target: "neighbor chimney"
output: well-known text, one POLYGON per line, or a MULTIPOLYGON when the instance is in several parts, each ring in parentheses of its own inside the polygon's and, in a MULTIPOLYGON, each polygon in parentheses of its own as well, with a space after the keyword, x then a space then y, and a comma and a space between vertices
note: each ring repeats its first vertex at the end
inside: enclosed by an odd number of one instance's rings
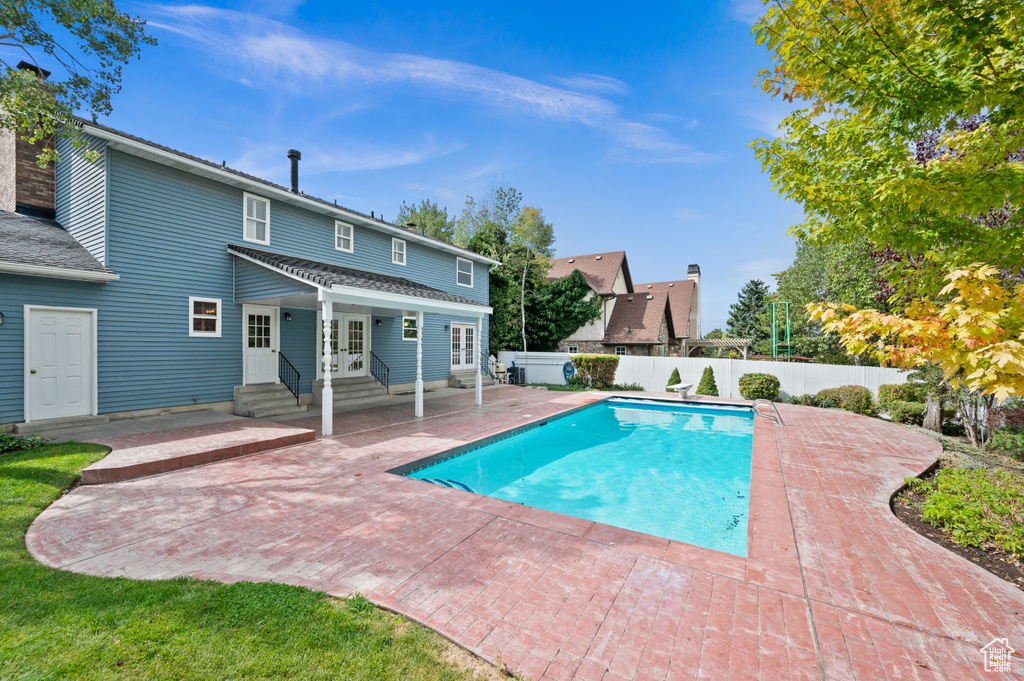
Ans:
MULTIPOLYGON (((38 167, 38 157, 44 150, 53 148, 53 137, 30 144, 13 131, 5 130, 0 135, 0 210, 11 211, 51 219, 55 217, 55 174, 53 164, 46 168, 38 167)), ((50 72, 23 61, 18 64, 18 68, 34 74, 42 85, 50 72)))
POLYGON ((688 334, 689 338, 696 339, 702 338, 700 328, 701 317, 700 308, 700 288, 701 272, 698 264, 690 264, 688 267, 688 280, 695 282, 691 299, 691 304, 688 334))
POLYGON ((291 148, 288 152, 288 157, 291 161, 291 192, 298 194, 299 192, 299 186, 298 163, 301 158, 301 153, 297 150, 291 148))

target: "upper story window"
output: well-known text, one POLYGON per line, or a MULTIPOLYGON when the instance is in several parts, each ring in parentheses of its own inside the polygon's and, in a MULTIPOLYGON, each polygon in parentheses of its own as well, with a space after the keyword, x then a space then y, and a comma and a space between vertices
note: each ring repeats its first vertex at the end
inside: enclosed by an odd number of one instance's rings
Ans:
POLYGON ((473 261, 459 257, 457 257, 457 284, 461 286, 472 287, 473 285, 473 261))
POLYGON ((403 239, 392 238, 392 260, 393 264, 406 265, 406 243, 403 239))
POLYGON ((351 253, 354 251, 354 228, 351 224, 335 221, 335 249, 341 251, 351 253))
POLYGON ((190 322, 189 331, 189 336, 214 337, 221 337, 221 300, 195 297, 189 297, 189 318, 190 322))
POLYGON ((269 200, 245 193, 244 198, 245 209, 244 222, 244 240, 260 243, 265 245, 269 244, 269 219, 270 207, 269 200))

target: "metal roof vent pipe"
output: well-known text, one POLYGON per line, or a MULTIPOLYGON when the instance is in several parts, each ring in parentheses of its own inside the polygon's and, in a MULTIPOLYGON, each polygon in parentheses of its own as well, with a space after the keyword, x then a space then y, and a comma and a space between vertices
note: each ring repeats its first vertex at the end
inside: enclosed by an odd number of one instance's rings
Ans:
POLYGON ((291 162, 291 192, 298 194, 299 192, 299 182, 298 167, 301 154, 298 150, 290 149, 287 155, 291 162))

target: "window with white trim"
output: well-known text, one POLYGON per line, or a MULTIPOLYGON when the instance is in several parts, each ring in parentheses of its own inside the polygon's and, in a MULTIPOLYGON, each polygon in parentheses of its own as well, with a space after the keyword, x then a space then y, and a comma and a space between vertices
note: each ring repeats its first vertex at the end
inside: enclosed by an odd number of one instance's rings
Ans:
POLYGON ((618 356, 625 356, 626 354, 626 347, 624 346, 615 346, 614 353, 618 356))
POLYGON ((266 245, 269 245, 269 223, 270 203, 267 199, 244 193, 244 230, 243 237, 245 241, 250 241, 266 245))
POLYGON ((473 285, 473 261, 459 257, 457 257, 457 284, 461 286, 472 287, 473 285))
POLYGON ((351 253, 354 251, 354 229, 353 225, 337 221, 335 223, 335 249, 341 251, 351 253))
POLYGON ((402 331, 402 341, 416 341, 418 338, 417 316, 403 316, 402 331))
POLYGON ((393 264, 406 265, 406 243, 403 239, 392 238, 392 260, 393 264))
POLYGON ((578 354, 578 346, 574 345, 570 345, 566 347, 569 354, 578 354))
POLYGON ((221 312, 222 308, 221 299, 213 299, 194 297, 189 297, 189 336, 198 337, 221 337, 221 312))

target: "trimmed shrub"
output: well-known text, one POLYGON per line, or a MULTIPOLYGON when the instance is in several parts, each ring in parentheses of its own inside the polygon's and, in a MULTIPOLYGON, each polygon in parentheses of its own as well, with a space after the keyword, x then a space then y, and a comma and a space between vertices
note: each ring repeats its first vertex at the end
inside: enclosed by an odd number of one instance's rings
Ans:
POLYGON ((925 385, 918 383, 907 383, 903 384, 888 384, 879 386, 878 395, 878 404, 881 409, 888 410, 888 405, 894 401, 915 402, 925 402, 927 390, 925 385))
POLYGON ((824 389, 818 392, 816 398, 820 407, 846 410, 854 413, 871 416, 876 415, 871 391, 863 386, 853 385, 848 385, 835 388, 824 389))
POLYGON ((792 404, 804 406, 810 406, 815 407, 819 406, 816 396, 812 394, 804 394, 806 395, 795 396, 791 396, 788 401, 792 404))
POLYGON ((631 383, 627 384, 614 384, 612 387, 613 390, 626 391, 645 391, 644 387, 638 383, 631 383))
POLYGON ((695 392, 700 395, 715 396, 719 396, 719 395, 712 367, 708 366, 704 370, 697 388, 695 392))
POLYGON ((962 437, 966 436, 966 429, 962 422, 953 418, 946 418, 942 424, 942 434, 946 436, 957 437, 962 437))
POLYGON ((773 375, 765 373, 749 373, 741 376, 739 380, 739 390, 742 397, 749 400, 762 399, 767 399, 773 401, 778 401, 780 384, 779 379, 773 375))
POLYGON ((36 435, 26 436, 22 436, 4 433, 0 433, 0 454, 37 448, 48 444, 48 439, 36 435))
POLYGON ((912 402, 896 400, 891 402, 888 407, 888 411, 890 416, 894 422, 903 424, 918 425, 922 424, 926 406, 924 402, 912 402))
POLYGON ((678 368, 674 368, 672 372, 666 385, 668 387, 682 383, 678 368))
POLYGON ((619 361, 619 357, 615 355, 604 355, 588 354, 571 356, 571 360, 582 381, 589 387, 605 388, 613 385, 615 375, 619 361))
POLYGON ((1009 453, 1013 455, 1017 458, 1024 458, 1024 426, 1003 426, 992 431, 991 435, 990 446, 992 449, 1009 453))

